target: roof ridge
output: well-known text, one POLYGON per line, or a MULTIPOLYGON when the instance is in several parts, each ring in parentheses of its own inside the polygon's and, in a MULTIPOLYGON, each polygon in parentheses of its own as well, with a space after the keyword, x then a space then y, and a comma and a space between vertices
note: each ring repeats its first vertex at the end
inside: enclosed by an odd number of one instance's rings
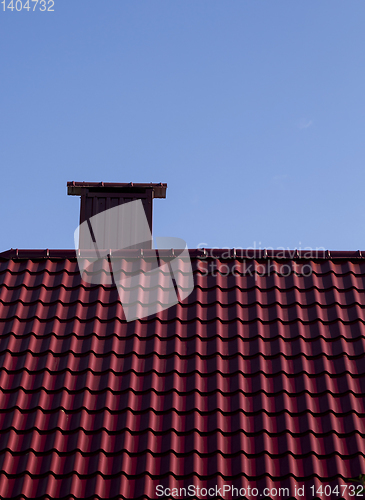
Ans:
MULTIPOLYGON (((207 248, 188 249, 190 257, 204 259, 251 259, 266 260, 272 258, 276 259, 291 260, 305 259, 309 260, 313 259, 318 260, 353 259, 365 259, 365 251, 358 250, 354 251, 342 250, 338 251, 318 249, 281 249, 249 248, 245 249, 241 247, 225 248, 220 248, 212 247, 211 249, 207 248)), ((12 248, 0 253, 0 259, 8 260, 13 259, 76 259, 76 250, 72 249, 14 249, 12 248)), ((118 250, 108 249, 109 254, 127 258, 148 258, 156 256, 156 249, 143 250, 143 256, 140 249, 124 249, 118 250)), ((166 258, 175 258, 176 256, 174 249, 158 249, 159 257, 166 258)), ((83 255, 87 256, 94 257, 94 250, 83 250, 83 255)))

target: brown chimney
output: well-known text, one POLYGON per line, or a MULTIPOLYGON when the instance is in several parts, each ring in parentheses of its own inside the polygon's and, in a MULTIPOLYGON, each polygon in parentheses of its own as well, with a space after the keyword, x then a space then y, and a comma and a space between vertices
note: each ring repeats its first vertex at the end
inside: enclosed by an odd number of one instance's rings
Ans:
MULTIPOLYGON (((94 216, 107 210, 135 200, 141 200, 143 206, 145 210, 147 221, 152 234, 152 208, 154 198, 166 198, 167 183, 148 183, 144 184, 140 183, 111 183, 67 182, 68 195, 76 195, 81 196, 80 225, 94 216)), ((80 248, 86 248, 90 243, 88 238, 88 244, 84 245, 85 238, 80 233, 80 248)), ((108 242, 104 242, 99 240, 98 243, 99 248, 108 248, 108 242)), ((151 242, 146 242, 141 248, 151 248, 151 242)))

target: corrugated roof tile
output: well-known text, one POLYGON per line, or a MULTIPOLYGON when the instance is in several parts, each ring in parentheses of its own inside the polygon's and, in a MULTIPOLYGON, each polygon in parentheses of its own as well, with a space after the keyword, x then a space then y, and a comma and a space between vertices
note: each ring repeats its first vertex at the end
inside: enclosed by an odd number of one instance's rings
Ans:
MULTIPOLYGON (((218 257, 201 259, 202 251, 191 251, 195 290, 184 302, 147 318, 127 323, 115 286, 90 284, 81 280, 75 255, 72 251, 13 251, 0 254, 0 498, 156 498, 156 486, 187 488, 193 486, 218 488, 228 484, 239 488, 289 488, 291 497, 313 499, 311 487, 328 484, 333 488, 365 472, 365 294, 365 261, 360 253, 324 253, 310 258, 288 253, 285 259, 273 259, 271 250, 255 259, 234 258, 234 252, 215 251, 218 257), (295 489, 305 485, 304 498, 295 489), (284 277, 281 272, 283 264, 290 273, 284 277), (309 265, 313 272, 303 277, 309 265)), ((129 251, 118 262, 121 277, 151 266, 151 262, 129 251)), ((144 281, 145 296, 137 289, 130 290, 131 300, 162 299, 164 277, 156 290, 144 281)), ((160 254, 161 260, 172 257, 171 250, 160 254)), ((218 498, 237 498, 231 492, 218 498)), ((110 273, 109 267, 103 264, 104 273, 110 273)))

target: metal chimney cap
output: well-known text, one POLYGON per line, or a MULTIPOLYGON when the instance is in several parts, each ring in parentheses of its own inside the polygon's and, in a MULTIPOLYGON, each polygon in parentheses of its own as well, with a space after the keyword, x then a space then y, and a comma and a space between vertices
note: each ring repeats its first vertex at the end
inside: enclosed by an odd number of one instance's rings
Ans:
POLYGON ((148 190, 152 190, 153 194, 153 198, 166 198, 167 183, 116 183, 94 182, 77 182, 73 181, 68 183, 67 181, 68 195, 82 195, 86 188, 89 192, 120 193, 127 192, 131 193, 135 192, 136 193, 146 192, 148 190))

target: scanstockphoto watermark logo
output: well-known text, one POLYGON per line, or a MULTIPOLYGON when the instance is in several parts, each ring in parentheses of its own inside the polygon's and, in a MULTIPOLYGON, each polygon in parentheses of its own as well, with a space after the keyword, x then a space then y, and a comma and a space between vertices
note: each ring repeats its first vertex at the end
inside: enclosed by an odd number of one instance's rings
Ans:
POLYGON ((194 282, 189 252, 183 239, 172 237, 156 237, 156 247, 174 249, 174 257, 165 259, 160 258, 158 249, 154 249, 151 232, 141 200, 135 200, 104 211, 84 221, 75 231, 75 245, 80 273, 83 281, 91 284, 116 285, 127 322, 147 317, 169 308, 188 297, 194 289, 194 282), (129 259, 123 254, 123 250, 140 250, 139 255, 129 259), (150 249, 148 256, 144 256, 144 249, 150 249))
MULTIPOLYGON (((305 259, 316 259, 323 258, 323 255, 326 251, 325 247, 309 247, 311 246, 302 247, 300 240, 298 245, 295 249, 283 247, 261 247, 261 241, 258 242, 254 241, 253 246, 239 247, 233 248, 235 257, 242 259, 257 259, 274 252, 276 259, 294 259, 299 256, 305 259)), ((211 247, 207 250, 208 243, 198 243, 197 248, 204 251, 204 256, 208 258, 228 258, 232 256, 232 248, 228 247, 211 247)))
POLYGON ((312 275, 313 271, 313 260, 323 258, 326 252, 325 247, 318 247, 314 248, 310 247, 301 248, 300 244, 295 250, 282 247, 277 248, 267 247, 264 249, 254 243, 254 246, 245 248, 237 247, 233 249, 226 247, 221 248, 217 247, 206 249, 207 243, 200 243, 197 248, 202 250, 202 254, 199 259, 198 268, 202 276, 219 276, 223 277, 231 275, 239 275, 248 277, 252 277, 256 280, 262 277, 276 275, 284 278, 294 275, 302 277, 308 277, 312 275))
POLYGON ((186 487, 165 487, 161 484, 156 486, 155 491, 156 497, 181 499, 194 497, 196 499, 202 499, 233 498, 260 498, 296 497, 294 498, 304 496, 304 486, 300 487, 295 486, 294 491, 294 495, 290 495, 290 491, 288 487, 272 488, 265 487, 262 491, 255 487, 248 486, 239 488, 229 484, 216 485, 213 487, 203 487, 191 484, 186 487))

